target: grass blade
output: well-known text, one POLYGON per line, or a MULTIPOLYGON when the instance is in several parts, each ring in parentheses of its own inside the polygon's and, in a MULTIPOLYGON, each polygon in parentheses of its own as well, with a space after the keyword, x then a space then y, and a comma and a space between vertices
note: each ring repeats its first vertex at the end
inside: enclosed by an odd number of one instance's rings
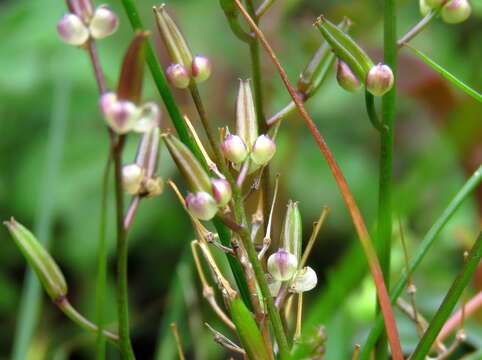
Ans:
POLYGON ((417 54, 421 59, 431 67, 445 78, 460 88, 464 92, 480 102, 482 102, 482 94, 480 93, 463 82, 432 60, 426 55, 419 50, 412 46, 406 43, 402 45, 407 47, 417 54))
POLYGON ((410 360, 423 360, 430 350, 437 336, 453 310, 463 291, 471 279, 482 257, 482 231, 478 236, 478 237, 470 252, 467 260, 451 287, 421 340, 417 346, 410 360))

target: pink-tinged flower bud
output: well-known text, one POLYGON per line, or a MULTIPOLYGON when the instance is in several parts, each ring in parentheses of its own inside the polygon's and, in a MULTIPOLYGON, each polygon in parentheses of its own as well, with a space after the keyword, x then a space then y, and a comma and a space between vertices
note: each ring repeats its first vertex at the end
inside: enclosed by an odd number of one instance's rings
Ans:
POLYGON ((57 26, 57 29, 60 36, 65 42, 72 45, 79 46, 83 45, 89 38, 89 30, 82 21, 80 17, 74 14, 66 14, 60 21, 57 26))
POLYGON ((286 281, 291 279, 295 273, 297 269, 298 263, 297 258, 292 254, 283 249, 279 249, 278 251, 274 253, 268 258, 267 265, 268 270, 275 280, 282 281, 286 281))
POLYGON ((266 135, 260 135, 254 143, 251 154, 251 159, 255 164, 259 165, 263 165, 269 162, 274 155, 276 151, 276 146, 273 140, 266 135))
POLYGON ((160 110, 157 104, 152 102, 148 102, 137 108, 139 109, 138 116, 133 126, 133 129, 135 132, 142 133, 148 132, 153 129, 157 126, 159 126, 160 120, 160 110))
POLYGON ((427 4, 427 0, 419 0, 419 9, 422 16, 426 16, 431 10, 433 8, 427 4))
POLYGON ((216 202, 212 196, 206 192, 201 191, 194 193, 189 193, 185 200, 187 209, 189 210, 191 214, 199 219, 204 220, 210 220, 214 217, 218 210, 216 202))
POLYGON ((429 6, 431 8, 435 8, 443 4, 446 0, 425 0, 427 6, 429 6))
POLYGON ((452 0, 445 5, 442 9, 441 14, 443 21, 450 24, 454 24, 462 22, 466 20, 470 16, 471 12, 471 6, 467 0, 452 0))
POLYGON ((169 81, 174 87, 178 88, 183 89, 188 87, 190 82, 190 76, 188 71, 182 64, 172 63, 166 70, 166 76, 169 81))
POLYGON ((91 36, 97 39, 104 38, 113 34, 117 30, 119 23, 117 15, 107 6, 99 6, 95 11, 89 25, 89 28, 91 36))
POLYGON ((221 149, 224 156, 230 161, 236 164, 243 162, 246 158, 248 154, 247 148, 243 140, 240 136, 236 135, 228 135, 224 141, 221 145, 221 149))
POLYGON ((197 84, 203 82, 209 78, 211 74, 212 68, 211 62, 208 58, 201 56, 195 56, 191 65, 191 74, 197 84))
POLYGON ((337 73, 336 77, 339 84, 342 88, 350 92, 357 92, 362 88, 362 84, 358 78, 344 61, 338 59, 337 64, 337 73))
POLYGON ((218 205, 218 206, 222 207, 226 205, 230 200, 232 196, 232 190, 230 185, 228 181, 224 180, 225 179, 213 178, 215 179, 211 179, 212 185, 212 190, 213 196, 218 205))
POLYGON ((90 0, 67 0, 67 5, 71 13, 77 15, 86 22, 88 22, 92 16, 93 12, 93 8, 92 1, 90 0))
POLYGON ((124 134, 133 129, 135 123, 138 118, 139 113, 138 109, 135 104, 129 101, 115 101, 109 108, 105 115, 106 120, 110 128, 115 132, 119 134, 124 134))
POLYGON ((379 63, 371 68, 368 73, 366 79, 366 87, 368 91, 372 94, 376 96, 382 96, 391 89, 394 83, 394 76, 392 71, 389 66, 379 63))
POLYGON ((101 96, 99 104, 101 112, 104 116, 110 112, 112 107, 117 101, 117 97, 116 93, 112 92, 106 92, 101 96))
POLYGON ((128 164, 123 166, 122 171, 122 182, 125 189, 127 193, 132 195, 137 194, 140 192, 144 175, 144 169, 137 164, 133 163, 134 164, 128 164))
POLYGON ((290 290, 297 293, 305 292, 311 290, 316 286, 317 282, 317 277, 316 273, 312 268, 307 266, 297 271, 292 284, 290 290))

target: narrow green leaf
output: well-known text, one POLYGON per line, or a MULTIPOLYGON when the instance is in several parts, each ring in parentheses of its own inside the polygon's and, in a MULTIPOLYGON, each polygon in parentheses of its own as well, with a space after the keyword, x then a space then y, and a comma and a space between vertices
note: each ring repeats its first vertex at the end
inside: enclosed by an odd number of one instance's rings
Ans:
POLYGON ((230 304, 232 319, 236 327, 239 338, 250 360, 269 360, 270 358, 264 343, 264 341, 260 331, 256 324, 256 323, 248 309, 240 298, 237 297, 232 300, 230 304))
POLYGON ((423 360, 430 350, 438 334, 451 314, 456 304, 473 275, 482 257, 482 232, 481 232, 471 250, 464 266, 453 283, 451 287, 421 340, 417 346, 413 354, 410 358, 412 360, 423 360))
POLYGON ((480 102, 482 102, 482 94, 480 93, 463 82, 439 65, 432 60, 426 55, 419 50, 408 44, 406 42, 402 45, 407 47, 417 54, 423 61, 431 67, 445 78, 460 88, 460 89, 480 102))

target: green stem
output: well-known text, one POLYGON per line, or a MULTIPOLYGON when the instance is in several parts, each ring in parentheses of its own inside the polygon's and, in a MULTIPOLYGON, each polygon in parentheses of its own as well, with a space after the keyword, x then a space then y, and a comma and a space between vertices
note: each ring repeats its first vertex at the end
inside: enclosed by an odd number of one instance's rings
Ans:
MULTIPOLYGON (((63 298, 56 302, 57 305, 68 318, 85 330, 92 332, 100 332, 98 327, 83 316, 74 308, 66 298, 63 298)), ((119 340, 119 336, 107 330, 103 330, 101 334, 104 334, 101 336, 110 341, 114 344, 117 344, 119 340)))
POLYGON ((423 360, 429 352, 440 331, 452 312, 463 291, 471 279, 482 257, 482 233, 479 233, 478 237, 470 252, 468 257, 462 269, 453 283, 451 287, 425 333, 416 348, 413 354, 410 358, 412 360, 423 360))
MULTIPOLYGON (((418 267, 423 259, 429 251, 438 236, 448 222, 471 192, 477 187, 482 180, 482 166, 480 166, 457 193, 442 214, 432 226, 425 236, 418 250, 411 261, 407 272, 403 274, 391 291, 390 296, 391 303, 394 304, 396 300, 405 287, 408 278, 418 267)), ((361 353, 360 360, 368 360, 372 348, 383 330, 383 318, 379 315, 374 326, 371 331, 361 353)))
MULTIPOLYGON (((383 96, 382 101, 381 120, 384 131, 380 132, 379 187, 378 213, 377 220, 378 225, 376 243, 377 252, 387 289, 389 291, 390 269, 391 239, 392 225, 392 203, 393 161, 393 146, 396 94, 397 50, 396 25, 396 0, 384 0, 384 61, 392 70, 395 76, 395 80, 394 85, 390 91, 383 96)), ((387 358, 388 350, 386 335, 383 335, 377 345, 376 358, 381 359, 387 358)))
MULTIPOLYGON (((59 78, 54 85, 54 97, 48 136, 47 151, 41 185, 39 189, 39 204, 35 216, 34 232, 43 246, 48 250, 51 240, 51 227, 54 211, 56 189, 58 185, 62 155, 70 105, 71 87, 71 79, 61 71, 59 78)), ((38 315, 41 304, 41 288, 38 280, 33 270, 29 267, 27 270, 18 312, 17 324, 11 358, 15 360, 23 360, 27 358, 27 352, 30 346, 38 319, 38 315)))
POLYGON ((105 338, 102 334, 105 320, 104 318, 106 283, 107 264, 106 245, 105 247, 106 229, 107 204, 109 177, 109 173, 112 159, 109 152, 109 156, 105 166, 103 177, 101 195, 98 242, 98 263, 96 301, 96 317, 98 330, 97 337, 97 345, 96 356, 98 360, 105 359, 105 338))
POLYGON ((126 232, 124 226, 124 220, 123 218, 124 204, 122 182, 122 161, 121 156, 125 141, 125 134, 118 137, 117 142, 114 146, 113 151, 113 155, 115 171, 115 187, 116 209, 117 248, 117 294, 118 312, 119 334, 119 343, 124 360, 131 360, 135 359, 130 340, 129 329, 128 291, 127 267, 128 265, 128 248, 126 232))

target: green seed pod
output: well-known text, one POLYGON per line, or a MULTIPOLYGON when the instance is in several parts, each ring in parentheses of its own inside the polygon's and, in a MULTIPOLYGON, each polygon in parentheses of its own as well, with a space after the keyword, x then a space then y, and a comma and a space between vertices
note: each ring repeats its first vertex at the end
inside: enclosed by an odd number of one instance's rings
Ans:
MULTIPOLYGON (((326 78, 332 67, 335 57, 330 45, 325 41, 319 48, 308 64, 300 75, 297 85, 298 90, 307 98, 312 96, 318 89, 326 78)), ((351 24, 346 17, 338 26, 341 30, 347 32, 351 24)))
POLYGON ((48 295, 55 301, 67 295, 67 285, 64 276, 52 257, 29 230, 12 218, 11 220, 4 222, 16 244, 30 265, 34 270, 48 295))
POLYGON ((288 203, 282 230, 281 236, 281 240, 282 248, 286 251, 294 255, 299 262, 301 256, 302 234, 302 226, 301 215, 298 207, 298 203, 290 200, 288 203))
POLYGON ((271 359, 265 346, 263 338, 259 329, 257 326, 255 321, 243 301, 238 296, 230 302, 231 316, 236 328, 241 343, 246 351, 248 358, 252 360, 268 360, 271 359))
POLYGON ((249 82, 249 80, 240 80, 240 84, 237 98, 236 109, 236 117, 237 133, 244 141, 248 149, 251 149, 258 136, 257 122, 252 93, 249 82))
POLYGON ((167 50, 171 58, 171 62, 183 65, 186 69, 190 69, 193 59, 192 54, 181 32, 166 10, 166 5, 163 4, 157 8, 155 6, 152 11, 154 11, 159 32, 167 50))
POLYGON ((209 177, 202 166, 189 149, 180 141, 175 137, 171 135, 165 135, 164 140, 168 149, 178 168, 194 192, 201 191, 207 192, 208 194, 212 195, 212 185, 209 177))
POLYGON ((367 72, 374 66, 373 62, 363 49, 347 34, 323 16, 320 16, 316 23, 317 28, 318 28, 323 36, 333 49, 337 57, 346 62, 359 79, 365 79, 367 72))

